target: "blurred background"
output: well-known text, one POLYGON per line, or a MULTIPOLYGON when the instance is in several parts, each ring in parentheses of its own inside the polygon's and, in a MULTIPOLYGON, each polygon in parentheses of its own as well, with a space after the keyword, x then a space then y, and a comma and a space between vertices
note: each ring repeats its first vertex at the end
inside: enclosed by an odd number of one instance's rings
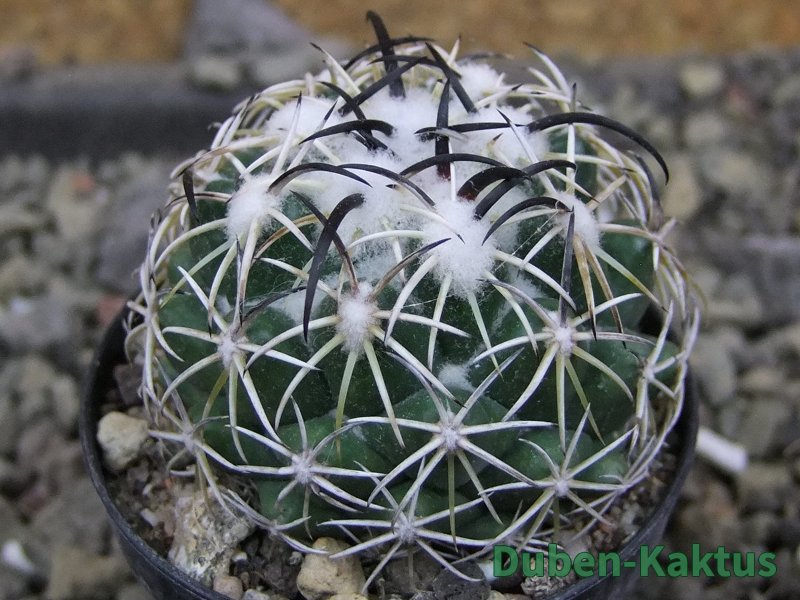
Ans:
MULTIPOLYGON (((520 40, 529 42, 550 53, 571 53, 590 58, 625 55, 659 55, 690 52, 722 53, 765 45, 788 46, 800 42, 800 0, 655 0, 444 0, 436 3, 425 0, 375 0, 366 4, 355 0, 275 0, 275 4, 317 36, 339 36, 358 46, 369 38, 364 23, 364 12, 369 8, 379 12, 398 34, 412 32, 447 41, 461 35, 465 49, 521 53, 520 40)), ((194 4, 191 0, 0 0, 0 54, 30 52, 40 64, 89 63, 120 61, 170 61, 180 57, 194 4)))
POLYGON ((376 0, 368 4, 347 0, 0 0, 0 600, 148 600, 149 596, 133 578, 114 541, 102 506, 85 474, 77 434, 80 386, 98 339, 136 285, 135 273, 144 251, 150 214, 164 203, 172 166, 208 145, 216 124, 253 90, 323 67, 322 55, 309 44, 313 40, 341 59, 374 40, 364 11, 379 11, 393 35, 428 35, 446 46, 461 35, 463 53, 489 51, 515 54, 517 60, 504 62, 515 80, 534 59, 521 42, 529 42, 555 56, 584 103, 642 132, 666 156, 672 175, 662 197, 665 213, 678 221, 669 238, 706 299, 703 327, 692 362, 701 400, 701 426, 733 443, 722 454, 706 451, 696 462, 665 540, 668 550, 685 550, 698 541, 704 550, 724 546, 730 552, 775 552, 778 571, 773 578, 665 578, 643 582, 638 598, 798 600, 800 589, 800 0, 376 0))

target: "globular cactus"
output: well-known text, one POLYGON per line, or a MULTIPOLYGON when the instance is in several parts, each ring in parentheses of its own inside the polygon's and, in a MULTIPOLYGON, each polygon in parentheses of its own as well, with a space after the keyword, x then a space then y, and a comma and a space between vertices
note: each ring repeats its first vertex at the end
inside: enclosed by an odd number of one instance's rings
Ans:
POLYGON ((640 134, 580 106, 573 88, 547 57, 534 50, 542 69, 530 69, 531 83, 511 83, 483 58, 464 58, 416 36, 392 40, 378 17, 370 14, 379 42, 343 64, 324 54, 328 68, 319 74, 273 86, 247 99, 219 128, 211 147, 177 168, 171 200, 155 220, 130 323, 129 345, 143 365, 143 394, 157 434, 194 458, 198 476, 228 506, 237 506, 298 549, 324 534, 352 543, 342 554, 382 555, 373 577, 394 557, 421 550, 448 568, 461 556, 485 557, 496 543, 532 548, 566 533, 587 531, 619 496, 646 477, 682 407, 687 359, 699 322, 683 269, 664 239, 673 223, 662 216, 648 162, 667 172, 663 159, 640 134), (257 510, 215 484, 219 467, 251 481, 257 493, 257 510))

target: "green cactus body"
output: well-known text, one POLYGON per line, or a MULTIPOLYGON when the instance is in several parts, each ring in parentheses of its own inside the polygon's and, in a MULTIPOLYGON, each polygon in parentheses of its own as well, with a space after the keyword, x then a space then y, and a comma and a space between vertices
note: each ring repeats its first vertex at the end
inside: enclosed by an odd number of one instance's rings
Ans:
POLYGON ((211 147, 180 167, 172 199, 155 224, 129 334, 144 367, 143 391, 155 425, 205 463, 215 464, 256 482, 263 517, 297 547, 323 533, 357 539, 353 552, 382 548, 391 553, 417 546, 440 557, 486 552, 493 543, 535 544, 555 528, 578 530, 597 515, 592 499, 623 493, 645 476, 680 408, 688 354, 698 322, 680 265, 661 235, 664 223, 643 162, 600 137, 609 128, 632 139, 663 163, 646 142, 619 124, 582 110, 562 74, 543 56, 544 70, 531 69, 532 81, 515 86, 487 64, 422 42, 382 40, 380 45, 345 65, 331 59, 320 74, 274 86, 250 98, 221 126, 211 147), (661 333, 642 331, 641 319, 648 305, 662 311, 661 333), (677 344, 665 339, 669 329, 679 332, 677 344))

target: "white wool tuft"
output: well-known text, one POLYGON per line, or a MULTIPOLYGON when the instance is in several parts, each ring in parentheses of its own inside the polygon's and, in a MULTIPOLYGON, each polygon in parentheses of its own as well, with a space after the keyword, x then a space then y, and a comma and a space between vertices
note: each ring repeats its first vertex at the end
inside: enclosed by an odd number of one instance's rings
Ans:
POLYGON ((438 103, 426 89, 414 88, 406 89, 406 98, 396 98, 391 96, 388 88, 384 88, 363 104, 362 108, 367 118, 377 119, 390 123, 395 129, 392 135, 387 137, 381 133, 375 133, 376 137, 385 143, 399 156, 403 158, 405 166, 431 155, 432 143, 428 141, 424 142, 414 133, 418 130, 435 124, 438 107, 438 103))
MULTIPOLYGON (((282 312, 287 316, 296 324, 302 322, 305 308, 305 300, 306 292, 302 290, 287 295, 274 302, 271 307, 282 312)), ((312 315, 316 314, 317 309, 323 300, 328 297, 322 290, 317 289, 312 302, 312 315)), ((335 278, 328 278, 322 281, 328 285, 335 285, 335 278)))
POLYGON ((568 480, 560 478, 554 481, 553 486, 554 492, 556 496, 560 498, 564 497, 568 494, 570 489, 568 480))
MULTIPOLYGON (((565 205, 572 210, 575 216, 574 229, 574 235, 580 238, 590 250, 594 251, 600 248, 600 232, 598 224, 594 214, 587 207, 585 203, 573 195, 562 192, 557 195, 557 198, 565 205)), ((570 217, 569 212, 558 217, 560 223, 565 226, 564 235, 566 235, 566 227, 570 217)))
MULTIPOLYGON (((493 223, 504 213, 509 209, 528 198, 530 196, 519 187, 515 187, 502 196, 496 203, 487 213, 483 219, 493 223)), ((517 249, 517 243, 519 228, 519 223, 515 222, 506 222, 495 231, 492 236, 497 246, 507 252, 514 253, 517 249)))
MULTIPOLYGON (((453 152, 465 152, 489 156, 513 166, 521 167, 526 166, 533 161, 541 161, 549 150, 549 143, 546 134, 539 132, 529 133, 525 127, 517 127, 517 135, 508 127, 492 130, 482 130, 465 133, 465 140, 453 140, 453 152)), ((502 116, 498 112, 497 107, 489 106, 467 115, 459 121, 465 123, 488 122, 503 122, 502 116)), ((524 125, 534 119, 529 113, 520 108, 509 106, 501 106, 500 111, 516 125, 524 125)))
POLYGON ((558 346, 559 352, 564 355, 570 355, 574 346, 574 341, 573 337, 574 331, 569 325, 563 325, 565 326, 560 326, 552 330, 553 339, 558 346))
POLYGON ((226 368, 230 365, 235 355, 240 352, 237 342, 233 339, 232 332, 229 330, 224 333, 218 345, 218 351, 221 357, 223 364, 226 368))
POLYGON ((540 161, 545 159, 545 154, 550 151, 550 144, 549 139, 546 133, 538 131, 530 133, 523 129, 522 130, 524 139, 536 160, 540 161))
MULTIPOLYGON (((528 296, 532 299, 537 299, 545 296, 544 292, 537 286, 525 272, 520 272, 517 277, 513 280, 512 285, 528 296)), ((522 302, 518 298, 517 300, 522 304, 522 302)))
POLYGON ((253 221, 258 222, 263 228, 271 219, 267 211, 280 207, 281 199, 268 191, 272 178, 267 175, 258 175, 248 179, 234 192, 229 201, 226 229, 229 237, 233 240, 247 234, 253 221))
POLYGON ((503 76, 488 64, 479 62, 469 62, 458 66, 458 69, 461 75, 460 82, 467 94, 474 102, 491 95, 497 92, 502 83, 503 76))
POLYGON ((343 347, 346 352, 360 351, 364 341, 370 336, 369 327, 377 322, 374 316, 376 305, 368 296, 369 292, 368 286, 362 284, 362 288, 355 294, 349 294, 343 295, 339 303, 338 314, 340 320, 336 327, 338 332, 345 337, 343 347))
MULTIPOLYGON (((303 185, 315 187, 314 202, 323 213, 329 214, 342 199, 356 192, 364 196, 364 202, 345 217, 337 231, 342 240, 348 244, 361 236, 384 231, 385 224, 392 228, 398 227, 407 215, 400 207, 404 203, 419 203, 408 191, 402 188, 394 189, 387 187, 392 181, 383 175, 362 170, 352 169, 352 173, 369 183, 369 186, 342 175, 330 173, 316 173, 302 176, 303 185)), ((362 148, 347 155, 347 163, 369 164, 396 172, 402 169, 397 159, 385 153, 373 153, 362 148)))
POLYGON ((438 379, 450 390, 458 389, 471 391, 476 388, 469 382, 468 375, 468 368, 467 364, 463 364, 447 363, 442 366, 438 374, 438 379))
POLYGON ((265 126, 265 133, 274 133, 285 134, 289 131, 296 116, 297 122, 295 133, 298 141, 316 132, 321 128, 333 125, 341 121, 337 111, 333 111, 326 122, 325 118, 334 102, 330 99, 308 96, 303 96, 298 109, 298 104, 294 102, 288 102, 282 107, 274 112, 265 126))
POLYGON ((491 238, 482 243, 490 225, 484 220, 474 220, 472 212, 474 205, 464 201, 438 197, 436 210, 445 223, 432 220, 422 226, 426 245, 446 238, 451 238, 437 247, 430 253, 437 258, 435 273, 441 279, 448 275, 452 277, 453 292, 463 298, 478 291, 487 272, 492 270, 494 262, 493 254, 496 248, 495 241, 491 238))
MULTIPOLYGON (((385 274, 395 266, 398 262, 387 241, 363 244, 356 246, 351 254, 354 257, 355 267, 359 280, 364 280, 374 285, 383 278, 385 274)), ((389 287, 396 287, 402 282, 399 274, 388 283, 389 287)))

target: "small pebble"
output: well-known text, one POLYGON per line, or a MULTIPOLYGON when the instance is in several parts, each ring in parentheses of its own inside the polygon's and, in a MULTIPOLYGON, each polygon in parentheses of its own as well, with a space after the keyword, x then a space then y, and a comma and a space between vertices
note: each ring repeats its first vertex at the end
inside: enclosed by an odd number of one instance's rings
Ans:
POLYGON ((777 391, 777 387, 784 379, 784 374, 777 368, 770 366, 758 366, 747 371, 741 376, 739 387, 742 392, 753 396, 768 395, 772 395, 777 391))
POLYGON ((697 454, 719 468, 728 473, 735 474, 742 472, 747 467, 748 459, 747 450, 741 445, 732 440, 726 439, 708 428, 701 427, 698 432, 696 446, 697 454))
POLYGON ((132 583, 125 585, 119 589, 116 596, 116 600, 152 600, 152 595, 138 582, 136 583, 132 583))
POLYGON ((721 406, 733 399, 737 387, 736 366, 733 358, 712 336, 706 336, 698 339, 690 361, 692 368, 698 379, 702 392, 712 406, 721 406))
POLYGON ((432 590, 437 600, 487 600, 491 592, 489 584, 483 577, 483 572, 477 564, 472 563, 463 563, 459 565, 458 569, 476 581, 471 581, 457 576, 449 570, 442 570, 432 582, 432 590))
POLYGON ((705 151, 731 138, 733 125, 724 118, 717 110, 712 109, 707 111, 695 113, 688 115, 683 124, 683 134, 688 148, 694 151, 705 151))
POLYGON ((241 600, 243 595, 243 585, 241 581, 238 577, 227 575, 217 575, 213 581, 213 590, 225 596, 234 600, 241 600))
POLYGON ((44 595, 49 600, 72 600, 76 598, 112 598, 112 591, 123 581, 128 569, 121 556, 115 555, 104 556, 88 553, 79 547, 63 546, 54 550, 48 585, 44 595))
POLYGON ((97 438, 103 452, 104 460, 111 470, 120 471, 136 459, 149 435, 147 422, 145 420, 131 417, 123 413, 113 411, 101 418, 98 424, 97 438))
MULTIPOLYGON (((208 585, 217 577, 225 573, 238 543, 253 532, 253 525, 243 517, 225 510, 200 490, 189 496, 185 496, 175 499, 174 514, 176 528, 168 556, 171 562, 192 576, 208 585)), ((220 493, 224 493, 224 488, 220 487, 220 493)))
POLYGON ((242 595, 242 600, 289 600, 289 598, 281 594, 270 592, 269 593, 256 590, 246 590, 243 597, 242 595))
POLYGON ((270 594, 257 590, 251 589, 245 591, 242 597, 242 600, 278 600, 283 598, 282 596, 270 594))
POLYGON ((196 85, 202 88, 223 91, 229 91, 238 87, 242 81, 242 68, 238 59, 212 55, 195 58, 190 65, 190 80, 196 85))
POLYGON ((693 61, 685 64, 679 71, 679 78, 682 87, 689 97, 695 100, 704 100, 721 92, 725 82, 725 73, 718 63, 710 61, 693 61))
POLYGON ((746 470, 741 473, 737 479, 737 491, 742 507, 746 510, 755 510, 778 511, 789 498, 791 494, 792 487, 787 466, 777 463, 753 462, 746 470))
POLYGON ((353 556, 333 560, 329 555, 346 549, 350 546, 334 538, 320 538, 314 542, 312 547, 316 550, 323 550, 327 554, 307 554, 304 558, 297 581, 297 585, 299 590, 307 600, 322 600, 334 594, 350 594, 359 593, 365 582, 364 574, 358 558, 353 556))
POLYGON ((25 550, 19 540, 13 539, 5 542, 0 549, 0 561, 7 566, 26 576, 32 576, 38 574, 38 569, 27 555, 25 550))
POLYGON ((745 448, 750 456, 758 458, 768 457, 780 451, 782 438, 781 433, 784 427, 791 417, 791 406, 779 399, 773 399, 760 397, 749 402, 743 421, 740 425, 737 437, 738 442, 745 448))

